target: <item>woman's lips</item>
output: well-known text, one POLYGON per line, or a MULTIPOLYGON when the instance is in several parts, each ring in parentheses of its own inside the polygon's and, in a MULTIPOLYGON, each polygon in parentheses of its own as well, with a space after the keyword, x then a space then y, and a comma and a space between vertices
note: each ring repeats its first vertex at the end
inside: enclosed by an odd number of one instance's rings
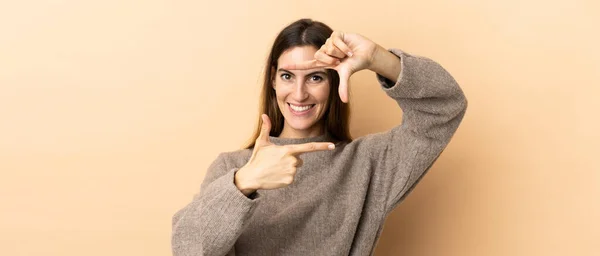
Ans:
MULTIPOLYGON (((288 103, 288 108, 293 115, 298 116, 305 116, 309 114, 314 108, 315 104, 310 104, 300 105, 303 106, 312 106, 308 109, 303 111, 297 111, 292 108, 290 103, 288 103)), ((295 105, 293 106, 299 106, 297 105, 293 104, 295 105)))

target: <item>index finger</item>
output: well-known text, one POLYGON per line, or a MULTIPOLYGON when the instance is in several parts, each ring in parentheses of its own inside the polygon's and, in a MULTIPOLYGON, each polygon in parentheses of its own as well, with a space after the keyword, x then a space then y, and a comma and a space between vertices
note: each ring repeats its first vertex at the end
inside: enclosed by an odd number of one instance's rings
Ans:
POLYGON ((309 143, 293 145, 288 145, 291 154, 298 154, 310 152, 321 151, 331 150, 335 148, 335 144, 328 142, 313 142, 309 143))
POLYGON ((287 64, 281 66, 282 69, 295 70, 304 70, 318 68, 325 67, 329 67, 330 65, 323 63, 322 63, 315 59, 307 61, 298 63, 287 64))

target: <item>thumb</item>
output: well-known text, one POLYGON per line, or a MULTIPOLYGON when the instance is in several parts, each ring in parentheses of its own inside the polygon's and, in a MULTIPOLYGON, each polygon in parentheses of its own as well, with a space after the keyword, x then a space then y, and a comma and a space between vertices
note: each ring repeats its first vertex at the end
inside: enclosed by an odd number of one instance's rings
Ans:
POLYGON ((349 85, 349 79, 351 75, 351 71, 347 67, 343 66, 338 69, 337 69, 340 81, 339 88, 338 92, 343 103, 348 103, 349 99, 349 95, 348 91, 349 85))
POLYGON ((262 146, 270 143, 269 138, 271 128, 271 124, 270 119, 267 114, 261 114, 262 121, 261 130, 256 142, 257 146, 262 146))

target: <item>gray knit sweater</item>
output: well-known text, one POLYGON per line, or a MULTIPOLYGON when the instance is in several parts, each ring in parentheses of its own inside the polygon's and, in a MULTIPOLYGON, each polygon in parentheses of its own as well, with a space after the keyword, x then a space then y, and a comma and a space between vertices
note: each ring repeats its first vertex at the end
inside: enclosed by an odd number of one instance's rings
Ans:
MULTIPOLYGON (((463 92, 450 74, 437 63, 427 58, 414 56, 396 49, 391 49, 401 60, 402 69, 396 84, 377 74, 377 78, 384 91, 397 102, 403 111, 402 123, 389 131, 363 136, 349 143, 336 143, 335 150, 306 153, 299 156, 304 164, 298 168, 293 183, 286 187, 272 190, 259 190, 250 198, 241 193, 234 184, 234 173, 247 163, 252 153, 250 149, 221 153, 208 169, 199 192, 190 203, 173 216, 172 229, 172 249, 174 255, 258 255, 262 256, 281 255, 371 255, 381 233, 386 216, 406 197, 432 165, 449 142, 465 114, 467 102, 463 92)), ((279 145, 331 141, 329 133, 317 137, 297 139, 270 137, 271 142, 279 145)))

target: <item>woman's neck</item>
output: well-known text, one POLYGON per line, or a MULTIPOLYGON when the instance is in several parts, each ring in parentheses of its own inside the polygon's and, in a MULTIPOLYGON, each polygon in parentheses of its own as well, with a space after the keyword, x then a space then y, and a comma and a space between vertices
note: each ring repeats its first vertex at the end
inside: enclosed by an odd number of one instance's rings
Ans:
POLYGON ((284 123, 284 127, 279 137, 282 138, 310 138, 320 136, 324 134, 324 130, 322 125, 320 124, 316 124, 309 128, 304 130, 298 130, 291 128, 285 124, 284 123))

